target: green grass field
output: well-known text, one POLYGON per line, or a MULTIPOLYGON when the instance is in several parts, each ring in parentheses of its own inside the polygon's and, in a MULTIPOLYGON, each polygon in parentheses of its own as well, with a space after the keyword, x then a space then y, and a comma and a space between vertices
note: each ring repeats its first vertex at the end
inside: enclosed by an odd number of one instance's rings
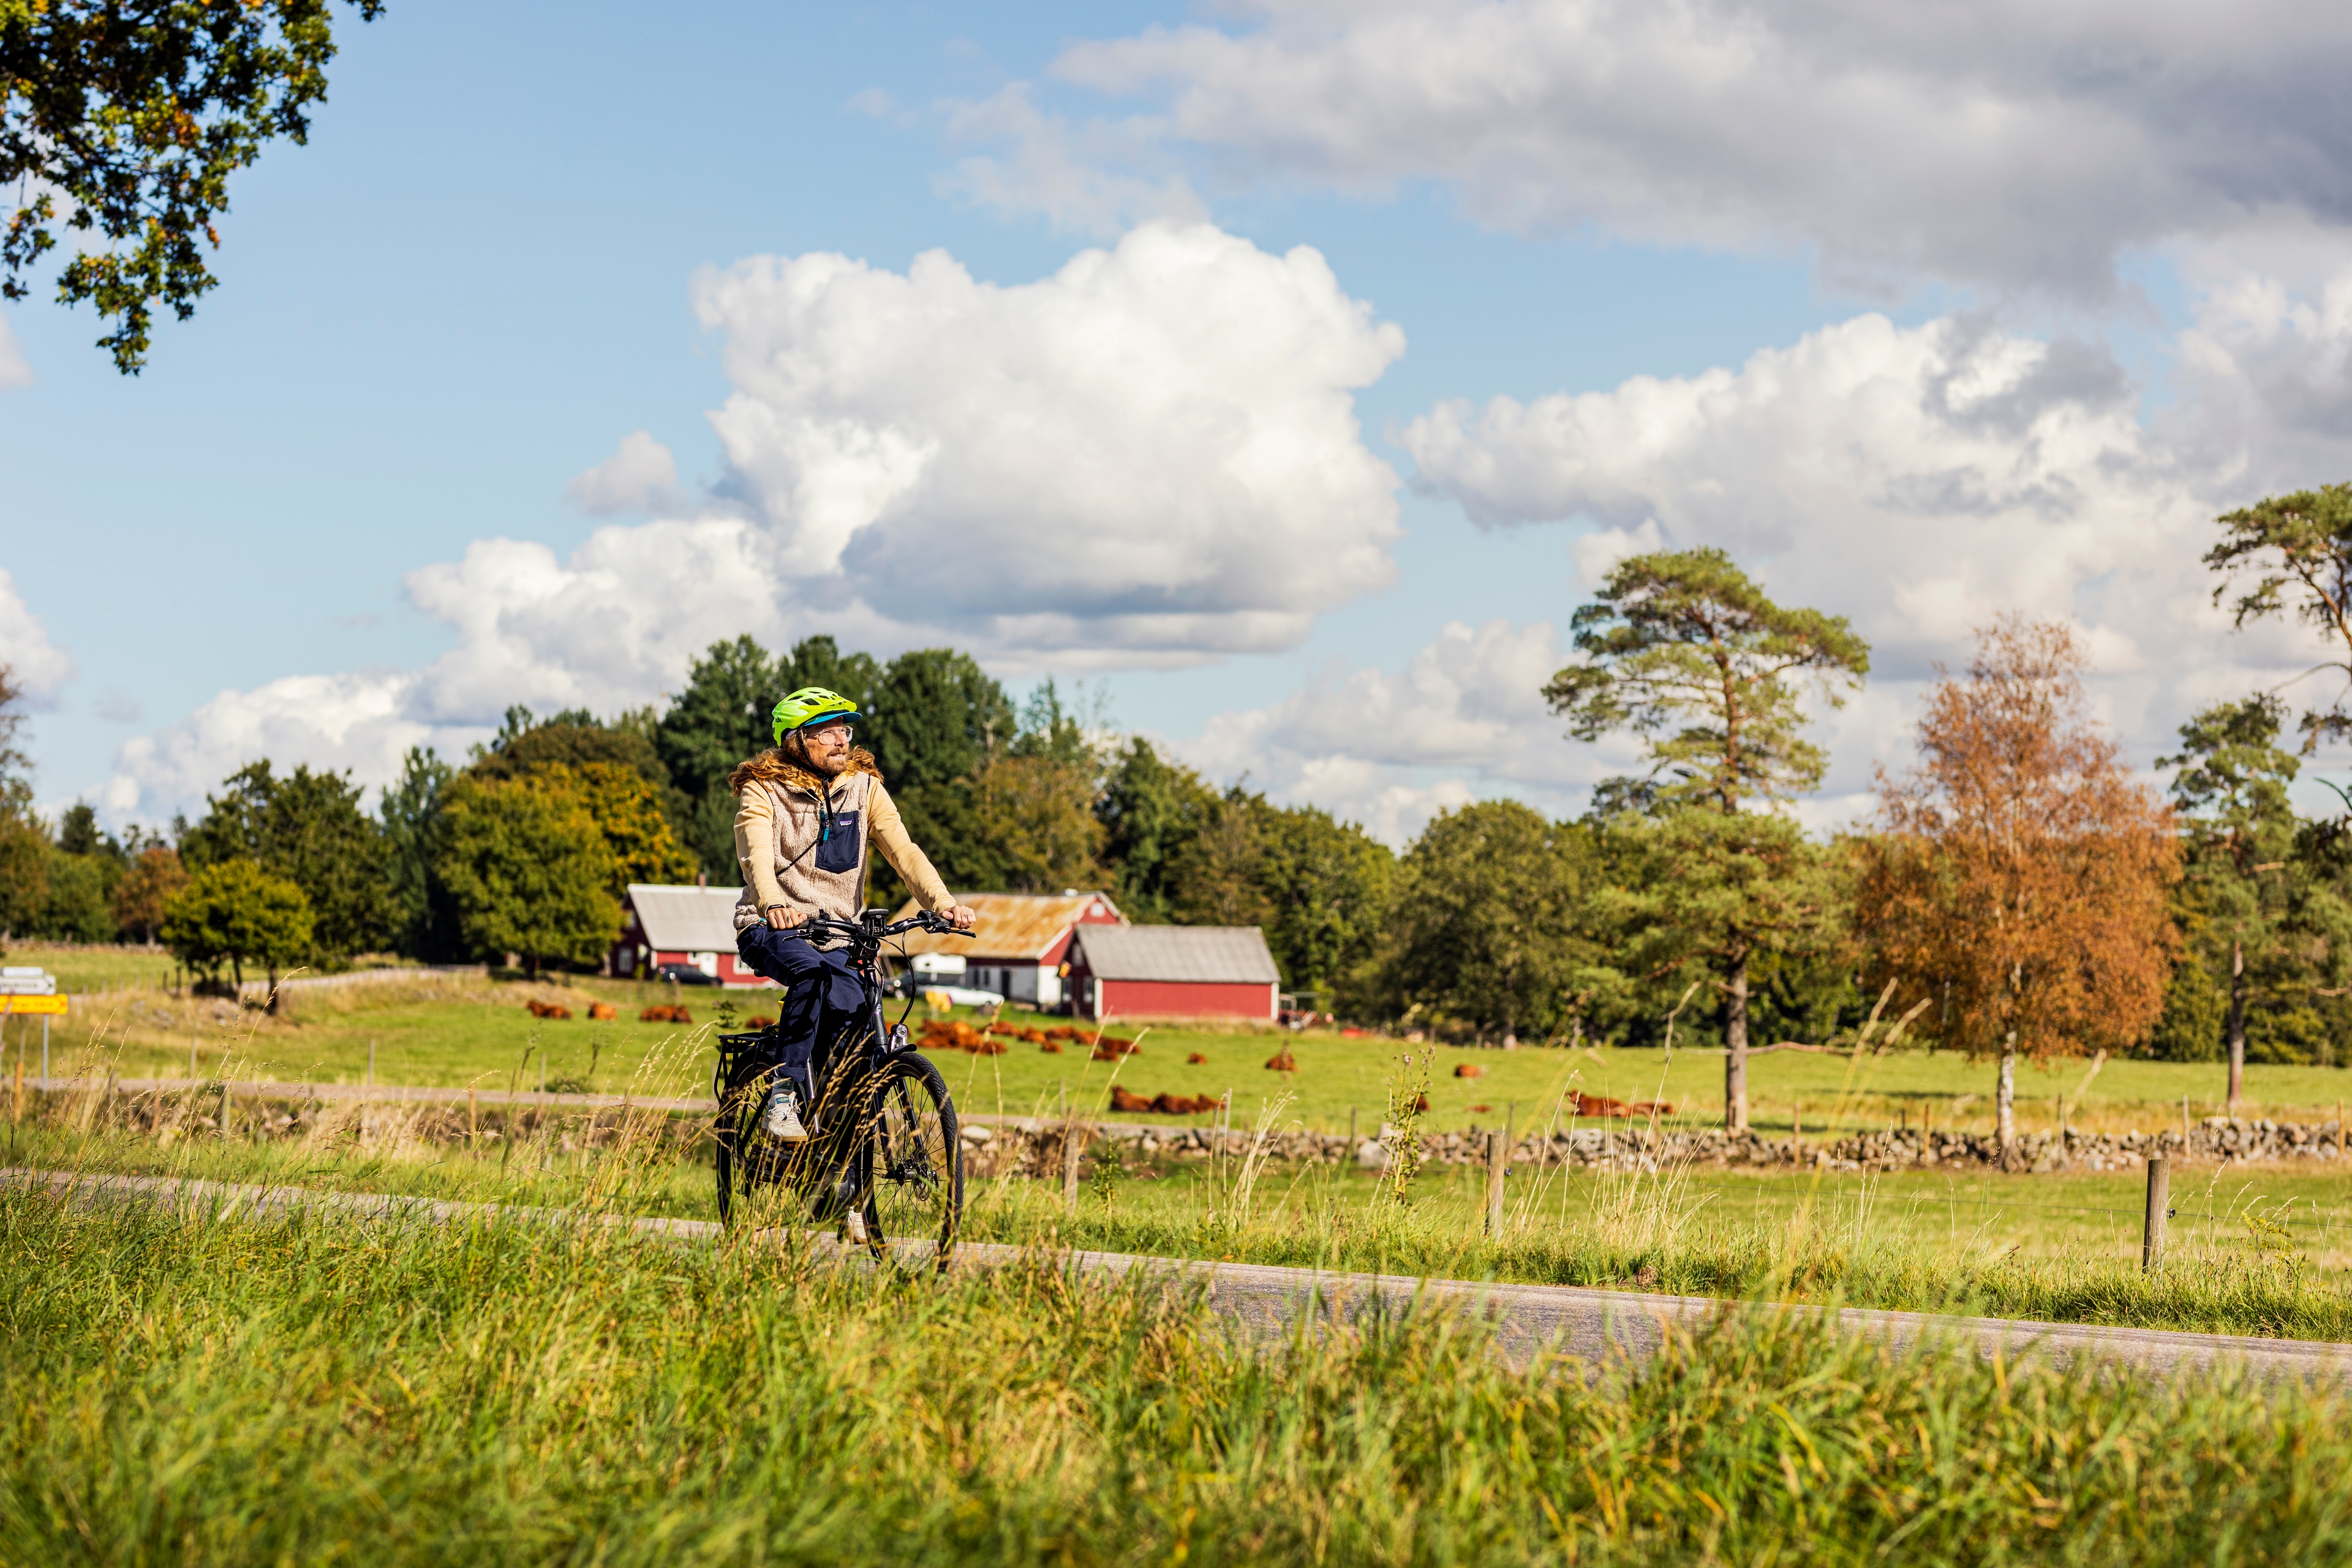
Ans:
MULTIPOLYGON (((1935 1341, 1901 1353, 1771 1314, 1769 1301, 1827 1302, 2352 1341, 2352 1271, 2334 1243, 2348 1183, 2281 1169, 2184 1174, 2168 1265, 2147 1276, 2136 1264, 2137 1177, 1523 1173, 1512 1179, 1502 1235, 1482 1236, 1475 1172, 1430 1169, 1402 1204, 1354 1168, 1164 1160, 1089 1169, 1073 1215, 1055 1184, 1007 1174, 972 1183, 968 1235, 1029 1245, 1026 1262, 984 1274, 868 1273, 822 1263, 790 1235, 711 1246, 492 1221, 415 1229, 325 1213, 278 1220, 205 1219, 131 1205, 78 1211, 17 1187, 0 1192, 0 1563, 845 1562, 2108 1563, 2322 1562, 2352 1546, 2352 1512, 2339 1481, 2352 1441, 2338 1392, 1993 1363, 1935 1341), (1053 1258, 1066 1247, 1710 1294, 1749 1305, 1643 1370, 1501 1366, 1475 1323, 1439 1314, 1252 1345, 1180 1293, 1066 1277, 1053 1258)), ((607 1214, 711 1215, 706 1157, 664 1141, 659 1112, 606 1113, 600 1141, 576 1117, 476 1142, 335 1101, 298 1134, 218 1133, 204 1099, 133 1126, 120 1099, 58 1093, 6 1123, 6 1163, 404 1193, 607 1214)))
MULTIPOLYGON (((650 1091, 649 1062, 676 1093, 697 1093, 709 1078, 708 1037, 722 997, 714 990, 679 990, 695 1027, 637 1023, 643 1005, 671 1001, 670 988, 585 979, 564 985, 423 978, 291 995, 282 1016, 150 989, 92 994, 53 1030, 53 1058, 63 1074, 77 1061, 127 1077, 187 1076, 193 1044, 200 1073, 216 1073, 227 1058, 242 1077, 356 1083, 365 1079, 373 1043, 378 1082, 535 1088, 544 1079, 650 1091), (571 1022, 536 1020, 523 1005, 529 998, 562 1002, 579 1015, 571 1022), (590 1000, 614 1003, 618 1022, 587 1022, 590 1000)), ((1249 1124, 1271 1098, 1292 1096, 1284 1116, 1328 1131, 1377 1128, 1403 1042, 1318 1032, 1287 1037, 1265 1029, 1160 1026, 1140 1035, 1141 1051, 1116 1067, 1116 1082, 1140 1094, 1232 1095, 1236 1124, 1249 1124), (1300 1069, 1272 1073, 1264 1065, 1286 1042, 1300 1069)), ((1679 1051, 1669 1065, 1656 1050, 1477 1050, 1437 1047, 1432 1053, 1431 1127, 1444 1131, 1515 1117, 1519 1129, 1547 1125, 1568 1089, 1631 1101, 1664 1098, 1690 1126, 1720 1122, 1722 1058, 1679 1051), (1481 1077, 1455 1078, 1456 1067, 1476 1067, 1481 1077)), ((1914 1051, 1857 1060, 1783 1051, 1754 1058, 1750 1068, 1753 1119, 1766 1132, 1817 1134, 1906 1122, 1990 1131, 1993 1066, 1914 1051)), ((1074 1047, 1055 1055, 1016 1041, 1001 1058, 949 1054, 940 1058, 960 1101, 970 1111, 1024 1114, 1061 1105, 1100 1106, 1114 1071, 1074 1047)), ((2153 1131, 2194 1117, 2217 1112, 2225 1081, 2217 1065, 2109 1061, 2084 1088, 2068 1120, 2077 1128, 2153 1131)), ((2352 1094, 2352 1074, 2328 1068, 2250 1067, 2250 1113, 2284 1120, 2327 1121, 2352 1094)), ((2019 1121, 2030 1132, 2054 1125, 2059 1100, 2084 1086, 2084 1062, 2020 1073, 2019 1121)), ((38 1042, 38 1023, 18 1017, 0 1030, 13 1047, 38 1042)), ((740 1017, 775 1007, 773 992, 730 994, 740 1017)), ((1051 1025, 1066 1021, 1013 1012, 1008 1022, 1051 1025)))
POLYGON ((41 967, 58 978, 59 991, 81 995, 131 988, 160 989, 168 984, 178 965, 167 952, 12 942, 6 948, 3 961, 6 965, 41 967))
POLYGON ((603 1230, 365 1224, 341 1216, 203 1221, 129 1205, 81 1211, 15 1189, 0 1205, 0 1558, 9 1563, 733 1563, 932 1561, 1079 1563, 2319 1563, 2352 1552, 2351 1436, 2334 1392, 1992 1364, 1933 1341, 1904 1353, 1762 1312, 1732 1317, 1639 1371, 1499 1365, 1475 1323, 1434 1313, 1255 1346, 1235 1341, 1195 1303, 1146 1285, 1074 1281, 1042 1254, 1031 1265, 947 1280, 836 1269, 785 1247, 667 1245, 603 1230))
MULTIPOLYGON (((1735 1298, 1850 1301, 1888 1307, 2352 1341, 2352 1179, 2288 1166, 2181 1172, 2166 1269, 2150 1278, 2138 1268, 2141 1188, 2134 1173, 2020 1176, 1913 1173, 1877 1176, 1672 1169, 1651 1174, 1521 1168, 1509 1179, 1501 1233, 1486 1236, 1479 1171, 1429 1166, 1401 1205, 1380 1179, 1347 1165, 1248 1166, 1234 1160, 1108 1158, 1091 1155, 1076 1214, 1065 1213, 1058 1184, 1008 1173, 973 1178, 965 1234, 980 1239, 1448 1277, 1644 1288, 1735 1298)), ((247 1118, 221 1137, 204 1095, 133 1123, 123 1103, 66 1093, 35 1103, 6 1131, 8 1164, 206 1178, 704 1219, 716 1217, 710 1166, 694 1121, 632 1111, 620 1152, 612 1115, 592 1140, 576 1112, 519 1128, 494 1117, 473 1146, 446 1109, 414 1109, 365 1121, 356 1103, 331 1101, 293 1134, 257 1134, 247 1118)))

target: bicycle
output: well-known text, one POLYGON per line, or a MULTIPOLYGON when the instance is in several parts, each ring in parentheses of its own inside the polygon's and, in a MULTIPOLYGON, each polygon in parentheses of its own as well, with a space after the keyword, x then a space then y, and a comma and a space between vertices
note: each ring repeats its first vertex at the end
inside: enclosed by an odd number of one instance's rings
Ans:
POLYGON ((868 910, 856 922, 817 914, 798 928, 815 941, 835 939, 851 947, 851 967, 864 989, 864 1006, 819 1040, 811 1063, 815 1093, 803 1113, 810 1131, 806 1142, 782 1144, 762 1131, 768 1102, 780 1085, 782 1040, 780 1027, 720 1036, 713 1088, 719 1104, 714 1130, 718 1208, 722 1224, 734 1226, 766 1188, 793 1196, 818 1223, 835 1223, 844 1240, 865 1243, 878 1258, 887 1257, 891 1240, 930 1237, 939 1267, 946 1268, 960 1222, 963 1194, 963 1161, 956 1110, 941 1073, 910 1047, 904 1020, 886 1026, 879 960, 885 942, 911 930, 969 937, 939 914, 926 912, 892 924, 882 910, 868 910))

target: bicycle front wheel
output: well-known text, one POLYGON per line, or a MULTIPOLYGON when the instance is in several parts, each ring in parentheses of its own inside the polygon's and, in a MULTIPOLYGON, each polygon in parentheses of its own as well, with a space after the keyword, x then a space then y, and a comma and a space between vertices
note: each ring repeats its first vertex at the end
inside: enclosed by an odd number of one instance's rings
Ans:
POLYGON ((899 1249, 912 1254, 926 1244, 934 1250, 938 1266, 944 1269, 950 1258, 960 1225, 963 1195, 963 1163, 958 1116, 942 1076, 933 1063, 910 1052, 892 1056, 883 1066, 865 1119, 870 1133, 858 1163, 866 1180, 862 1207, 870 1244, 879 1256, 899 1249))

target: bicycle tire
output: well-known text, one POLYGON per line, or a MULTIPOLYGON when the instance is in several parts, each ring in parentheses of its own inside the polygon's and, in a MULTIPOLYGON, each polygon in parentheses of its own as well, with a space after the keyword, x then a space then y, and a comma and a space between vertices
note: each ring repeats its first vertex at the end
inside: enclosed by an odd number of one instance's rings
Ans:
POLYGON ((721 1103, 713 1123, 714 1169, 718 1215, 722 1225, 731 1226, 747 1219, 754 1200, 764 1193, 776 1201, 791 1194, 791 1202, 770 1201, 761 1213, 761 1223, 790 1226, 806 1221, 812 1208, 820 1219, 836 1215, 842 1205, 824 1202, 825 1175, 834 1174, 835 1190, 850 1142, 838 1136, 787 1144, 770 1140, 761 1130, 775 1085, 776 1046, 764 1040, 759 1048, 739 1049, 721 1062, 727 1076, 714 1085, 721 1103))
POLYGON ((878 1258, 888 1258, 893 1241, 929 1245, 938 1268, 949 1265, 960 1228, 964 1193, 964 1166, 959 1118, 943 1076, 932 1062, 909 1051, 887 1058, 866 1101, 861 1124, 866 1131, 856 1154, 860 1190, 854 1201, 865 1223, 867 1245, 878 1258))
POLYGON ((770 1065, 757 1054, 745 1053, 733 1058, 730 1077, 719 1086, 719 1107, 713 1126, 717 1211, 721 1225, 733 1226, 742 1211, 743 1203, 764 1180, 772 1180, 776 1173, 762 1168, 772 1157, 757 1134, 758 1121, 764 1108, 770 1065))

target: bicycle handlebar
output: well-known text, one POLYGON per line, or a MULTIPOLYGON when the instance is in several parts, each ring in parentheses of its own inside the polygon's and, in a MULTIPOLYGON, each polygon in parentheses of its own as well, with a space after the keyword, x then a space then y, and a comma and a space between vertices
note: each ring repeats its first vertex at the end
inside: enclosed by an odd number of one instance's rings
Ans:
POLYGON ((845 921, 822 913, 812 914, 793 929, 814 935, 834 935, 856 943, 878 945, 880 942, 919 928, 929 932, 970 939, 973 932, 957 927, 943 915, 927 910, 898 922, 868 924, 863 921, 845 921))

